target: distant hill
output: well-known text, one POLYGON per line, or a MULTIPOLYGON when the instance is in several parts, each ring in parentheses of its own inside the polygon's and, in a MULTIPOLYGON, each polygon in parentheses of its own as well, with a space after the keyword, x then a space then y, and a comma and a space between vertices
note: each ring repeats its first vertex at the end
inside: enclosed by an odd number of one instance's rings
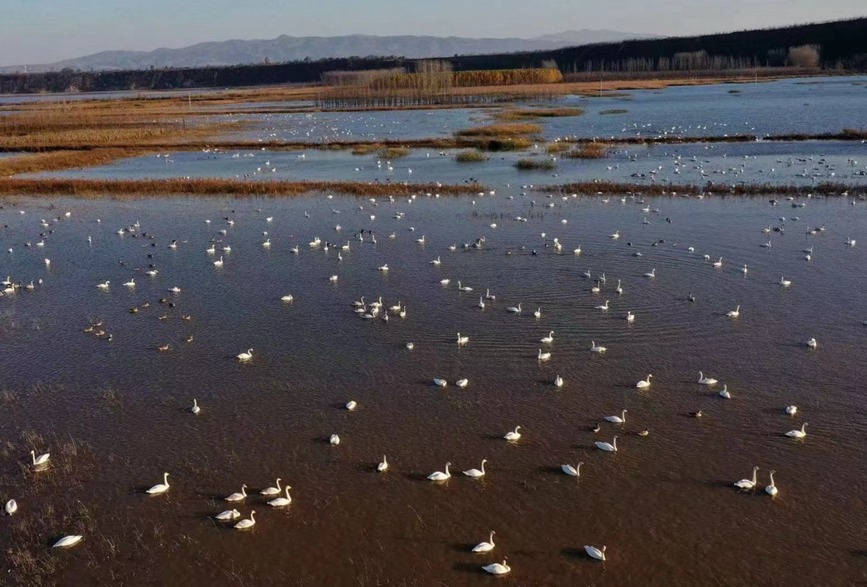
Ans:
MULTIPOLYGON (((201 43, 178 49, 162 48, 151 51, 107 51, 48 64, 27 65, 27 72, 59 71, 65 68, 84 71, 95 70, 140 70, 152 68, 178 68, 290 62, 307 59, 313 60, 357 56, 394 56, 410 58, 449 57, 456 55, 481 54, 549 50, 574 45, 635 39, 652 38, 652 35, 627 33, 607 30, 575 30, 534 38, 474 38, 419 36, 385 36, 355 35, 331 37, 294 37, 285 35, 269 40, 234 40, 201 43)), ((0 73, 15 73, 24 71, 24 65, 0 67, 0 73)))

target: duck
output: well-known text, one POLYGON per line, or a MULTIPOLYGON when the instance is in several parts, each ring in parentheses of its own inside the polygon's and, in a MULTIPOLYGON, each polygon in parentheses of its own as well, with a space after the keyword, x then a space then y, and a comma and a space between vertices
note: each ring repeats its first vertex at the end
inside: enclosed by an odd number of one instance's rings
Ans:
POLYGON ((484 467, 486 462, 486 458, 481 461, 480 469, 473 468, 468 470, 463 471, 464 475, 472 478, 477 479, 484 477, 486 473, 484 467))
POLYGON ((516 441, 520 439, 522 435, 519 430, 522 426, 516 426, 514 430, 509 432, 502 437, 508 441, 516 441))
POLYGON ((445 472, 437 471, 427 476, 427 480, 436 481, 436 482, 448 480, 451 476, 449 469, 451 464, 449 461, 445 466, 445 472))
POLYGON ((803 423, 800 429, 796 429, 786 432, 785 436, 792 438, 802 439, 807 435, 805 429, 808 423, 803 423))
POLYGON ((223 499, 228 502, 234 502, 243 501, 247 497, 246 488, 247 488, 246 484, 242 484, 241 492, 236 492, 223 499))

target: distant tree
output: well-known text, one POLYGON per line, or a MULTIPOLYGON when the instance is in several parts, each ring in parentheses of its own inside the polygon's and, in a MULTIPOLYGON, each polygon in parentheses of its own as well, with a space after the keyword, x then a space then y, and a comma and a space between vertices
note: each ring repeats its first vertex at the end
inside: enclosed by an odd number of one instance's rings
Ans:
POLYGON ((788 63, 793 66, 803 68, 818 68, 820 64, 820 46, 816 45, 803 45, 795 47, 790 47, 788 51, 788 63))

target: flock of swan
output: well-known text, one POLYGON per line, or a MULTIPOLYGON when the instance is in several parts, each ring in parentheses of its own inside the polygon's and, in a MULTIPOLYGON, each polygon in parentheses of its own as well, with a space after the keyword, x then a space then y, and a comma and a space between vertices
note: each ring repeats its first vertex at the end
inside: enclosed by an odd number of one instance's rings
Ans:
MULTIPOLYGON (((408 304, 401 300, 389 305, 380 295, 374 301, 362 297, 349 304, 361 319, 371 321, 388 321, 390 316, 406 320, 408 316, 408 304)), ((215 520, 229 524, 236 530, 251 529, 256 523, 255 510, 251 509, 248 518, 234 507, 212 515, 215 520)), ((258 494, 267 500, 265 504, 274 508, 285 508, 292 503, 289 485, 281 486, 282 479, 278 478, 274 486, 263 489, 258 494)), ((551 361, 555 330, 548 330, 547 334, 536 340, 540 345, 535 357, 539 363, 551 361)), ((592 309, 607 313, 622 312, 610 302, 623 295, 624 286, 630 286, 625 277, 617 280, 613 297, 592 309)), ((618 445, 618 439, 625 440, 623 433, 612 435, 611 440, 596 440, 593 445, 600 453, 617 453, 624 448, 618 445)), ((732 485, 741 491, 753 491, 760 485, 757 475, 761 469, 757 466, 752 469, 752 477, 739 480, 732 485)), ((502 575, 511 572, 507 557, 481 567, 487 574, 502 575)), ((446 462, 443 470, 432 471, 425 479, 435 483, 446 483, 452 478, 451 462, 446 462)), ((166 472, 160 482, 147 489, 145 493, 154 497, 166 494, 171 488, 169 481, 170 474, 166 472)), ((38 454, 34 449, 31 454, 31 465, 36 472, 50 467, 50 453, 38 454)), ((341 254, 350 250, 351 243, 336 245, 317 238, 308 244, 311 249, 337 248, 341 254)), ((478 467, 461 471, 464 477, 478 481, 485 477, 487 459, 482 459, 478 467)), ((649 393, 663 384, 652 379, 654 374, 649 374, 634 385, 639 391, 649 393)), ((607 546, 600 546, 584 545, 586 555, 595 560, 606 561, 607 546)), ((606 423, 621 427, 626 423, 628 410, 624 407, 619 413, 599 418, 606 423)), ((473 553, 489 553, 495 550, 494 536, 496 531, 491 531, 488 539, 471 548, 473 553)), ((257 355, 251 347, 233 356, 238 363, 255 366, 257 355)), ((247 484, 225 498, 226 502, 234 505, 248 502, 247 484)), ((469 378, 459 378, 453 382, 441 377, 433 377, 433 384, 438 387, 453 385, 462 389, 469 385, 469 378)), ((474 334, 462 331, 456 333, 453 340, 458 347, 473 347, 474 334)), ((83 540, 83 536, 71 534, 58 539, 54 546, 60 548, 75 546, 83 540)), ((807 437, 807 422, 781 435, 801 442, 807 437)), ((563 475, 580 478, 583 460, 572 464, 560 464, 563 475)), ((518 444, 524 436, 518 424, 503 435, 503 440, 518 444)), ((489 308, 497 297, 485 288, 485 295, 479 296, 478 307, 483 311, 489 308)), ((598 295, 605 291, 607 280, 603 272, 590 289, 591 296, 598 295)), ((781 493, 774 481, 775 470, 771 470, 765 493, 773 498, 781 493)), ((94 321, 85 329, 111 341, 111 335, 104 332, 102 322, 94 321)), ((719 384, 718 380, 699 371, 697 384, 713 388, 719 384)), ((232 252, 229 244, 223 246, 224 255, 212 263, 216 270, 227 270, 224 257, 232 252)), ((653 280, 666 279, 665 273, 651 269, 635 277, 653 280)), ((520 301, 499 311, 507 315, 520 315, 525 311, 520 301)), ((374 469, 382 475, 393 469, 384 454, 374 469)), ((361 242, 375 243, 375 233, 360 231, 355 236, 361 242)), ((9 499, 5 507, 7 515, 14 515, 20 510, 16 499, 9 499)), ((590 340, 589 351, 601 355, 607 354, 607 347, 590 340)), ((121 237, 139 232, 140 227, 136 223, 118 231, 121 237)), ((226 235, 224 228, 204 252, 211 257, 216 251, 215 241, 226 235)), ((112 280, 105 279, 94 286, 101 292, 110 292, 112 280)), ((457 289, 461 292, 472 292, 475 285, 457 280, 457 289)), ((723 257, 713 261, 705 254, 704 262, 716 269, 723 267, 723 257)), ((741 316, 741 304, 725 313, 728 318, 737 319, 741 316)), ((636 312, 627 309, 622 318, 632 325, 636 320, 636 312)), ((204 409, 194 397, 190 411, 198 416, 204 409)), ((727 400, 734 398, 725 383, 718 396, 727 400)), ((792 418, 800 413, 797 406, 789 405, 783 409, 792 418)), ((447 265, 440 254, 429 263, 437 268, 447 265)), ((340 435, 330 434, 328 442, 333 447, 340 446, 340 435)), ((297 299, 293 293, 280 297, 282 303, 291 304, 297 299)), ((558 389, 567 383, 558 373, 552 383, 558 389)), ((131 290, 141 285, 129 278, 121 284, 131 290)), ((353 412, 359 404, 351 399, 344 406, 347 411, 353 412)), ((483 237, 463 248, 483 247, 485 242, 483 237)), ((415 240, 421 245, 437 246, 423 236, 415 240)), ((149 264, 147 275, 155 277, 160 269, 149 264)), ((789 288, 793 281, 780 277, 780 286, 789 288)), ((813 350, 819 344, 811 337, 805 345, 813 350)), ((277 247, 268 237, 261 245, 266 248, 277 247)), ((542 309, 538 306, 532 315, 539 321, 542 317, 542 309)), ((615 241, 621 238, 622 231, 618 230, 609 237, 615 241)), ((386 264, 376 268, 378 272, 387 273, 390 267, 386 264)), ((637 436, 646 438, 650 431, 645 427, 637 436)), ((452 280, 443 278, 439 285, 449 287, 452 280)), ((405 342, 406 350, 414 350, 415 342, 405 342)), ((169 289, 170 293, 179 294, 182 290, 176 286, 169 289)), ((168 248, 177 249, 179 241, 172 241, 168 248)), ((694 417, 703 416, 700 410, 688 414, 694 417)), ((3 283, 15 289, 10 277, 3 283)), ((584 279, 591 279, 591 271, 583 272, 584 279)), ((580 258, 582 250, 580 246, 575 251, 576 258, 580 258)), ((293 254, 301 254, 297 244, 292 249, 293 254)), ((330 278, 331 283, 338 283, 338 274, 330 278)), ((172 304, 171 299, 160 299, 160 303, 172 304)), ((594 434, 602 429, 598 423, 593 429, 594 434)), ((235 221, 226 219, 227 226, 232 227, 235 221)), ((854 246, 854 241, 848 238, 846 246, 854 246)), ((447 247, 452 252, 458 248, 457 244, 447 247)), ((744 265, 741 271, 746 276, 748 266, 744 265)), ((559 241, 555 240, 555 249, 560 247, 559 241)), ((168 344, 158 350, 169 350, 168 344)))

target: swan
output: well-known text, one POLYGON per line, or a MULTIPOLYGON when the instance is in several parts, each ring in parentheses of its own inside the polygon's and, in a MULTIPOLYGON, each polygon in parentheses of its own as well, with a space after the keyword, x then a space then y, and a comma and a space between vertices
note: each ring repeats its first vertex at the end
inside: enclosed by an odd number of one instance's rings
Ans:
POLYGON ((346 403, 344 407, 348 410, 351 411, 355 410, 357 406, 357 402, 353 400, 350 400, 350 401, 346 403))
POLYGON ((281 301, 286 303, 290 303, 294 301, 294 296, 290 294, 288 294, 281 297, 281 301))
POLYGON ((595 442, 595 446, 599 449, 608 452, 617 452, 617 446, 616 441, 618 437, 616 435, 613 439, 613 443, 598 441, 595 442))
POLYGON ((386 263, 385 265, 378 267, 378 271, 383 272, 388 272, 389 270, 389 268, 387 264, 386 263))
POLYGON ((330 275, 329 281, 332 283, 336 283, 338 280, 338 276, 336 275, 332 275, 331 277, 330 275))
POLYGON ((476 545, 472 550, 472 552, 477 553, 486 553, 491 551, 494 549, 495 545, 493 538, 495 531, 491 530, 488 542, 482 542, 476 545))
POLYGON ((522 311, 521 303, 519 303, 518 306, 511 306, 507 308, 507 312, 516 314, 520 314, 522 311))
POLYGON ((813 349, 817 348, 817 342, 815 338, 811 338, 806 344, 809 348, 813 349))
POLYGON ((255 522, 254 516, 256 512, 253 510, 251 514, 249 519, 244 519, 235 524, 234 527, 236 529, 241 530, 250 528, 255 525, 256 521, 255 522))
POLYGON ((239 518, 241 514, 238 510, 234 509, 226 510, 214 516, 214 518, 220 521, 230 521, 239 518))
POLYGON ((448 384, 447 380, 439 378, 434 378, 433 381, 436 386, 444 387, 448 385, 448 384))
POLYGON ((541 339, 540 340, 541 343, 548 344, 552 343, 554 339, 553 338, 554 331, 550 331, 549 334, 541 339))
POLYGON ((606 352, 607 351, 607 347, 601 346, 597 346, 594 341, 591 341, 591 352, 602 353, 606 352))
POLYGON ((516 426, 514 430, 509 432, 505 434, 503 438, 509 441, 516 441, 520 439, 522 435, 519 430, 522 426, 516 426))
POLYGON ((270 506, 275 507, 284 507, 289 505, 292 500, 289 491, 291 487, 287 485, 284 489, 285 493, 285 497, 278 497, 267 502, 270 506))
POLYGON ((748 268, 746 264, 744 264, 740 270, 745 276, 748 272, 748 268))
POLYGON ((282 490, 280 484, 281 478, 276 478, 276 487, 269 487, 260 491, 260 494, 267 496, 274 495, 278 495, 282 490))
POLYGON ((47 464, 50 458, 50 453, 45 453, 37 457, 35 451, 31 450, 32 463, 34 467, 42 466, 47 464))
POLYGON ((586 278, 588 279, 591 278, 591 274, 590 270, 586 270, 582 275, 586 278))
POLYGON ((782 275, 779 284, 783 287, 788 287, 792 284, 792 280, 786 280, 782 275))
POLYGON ((704 385, 712 386, 718 383, 717 379, 704 377, 702 372, 700 370, 699 375, 698 383, 704 385))
POLYGON ((752 479, 742 479, 734 484, 734 486, 742 490, 754 489, 757 483, 757 471, 760 469, 757 466, 753 468, 752 479))
POLYGON ((584 547, 585 551, 590 557, 601 561, 605 561, 606 557, 605 552, 607 547, 603 546, 601 550, 593 546, 585 545, 584 547))
POLYGON ((617 295, 622 295, 623 293, 623 289, 621 285, 621 281, 622 280, 618 279, 617 286, 615 289, 615 291, 619 294, 617 295))
POLYGON ((584 462, 578 462, 574 467, 569 464, 565 464, 561 465, 561 470, 566 474, 570 476, 576 477, 580 477, 580 469, 584 462))
POLYGON ((129 281, 123 283, 123 285, 130 288, 134 288, 136 284, 135 283, 134 279, 130 279, 129 281))
POLYGON ((329 444, 333 446, 336 446, 340 444, 340 437, 336 434, 331 434, 329 438, 329 444))
POLYGON ((623 409, 620 416, 615 415, 604 417, 605 420, 611 423, 623 424, 626 420, 626 414, 628 410, 627 409, 623 409))
POLYGON ((449 470, 451 463, 447 462, 445 468, 445 472, 437 471, 429 475, 428 475, 427 479, 433 481, 445 481, 451 477, 449 470))
POLYGON ((502 563, 494 563, 481 567, 484 571, 490 574, 497 575, 501 575, 509 573, 511 571, 511 567, 507 565, 507 559, 504 558, 502 563))
POLYGON ((206 253, 210 255, 211 255, 215 254, 216 250, 215 246, 213 244, 208 248, 206 249, 206 253))
POLYGON ((241 362, 246 362, 250 361, 253 357, 253 349, 251 348, 244 352, 240 353, 235 357, 241 362))
POLYGON ((459 291, 469 292, 474 290, 472 289, 474 288, 467 286, 463 286, 460 280, 458 282, 458 287, 459 291))
POLYGON ((469 341, 469 337, 467 336, 461 336, 461 332, 457 332, 457 344, 460 346, 466 345, 469 341))
POLYGON ((600 283, 601 282, 597 281, 595 286, 591 287, 591 293, 592 293, 596 294, 601 292, 601 288, 600 283))
POLYGON ((79 543, 84 537, 80 535, 68 535, 63 537, 56 542, 51 546, 54 548, 64 548, 71 547, 79 543))
POLYGON ((485 474, 484 466, 486 462, 486 459, 483 459, 480 466, 481 470, 475 468, 463 471, 463 475, 476 479, 483 477, 485 474))
POLYGON ((414 344, 413 342, 409 342, 405 345, 408 350, 413 350, 414 348, 414 344))
POLYGON ((554 383, 555 387, 562 387, 564 384, 564 380, 561 376, 557 375, 555 378, 554 383))
POLYGON ((713 267, 716 268, 721 268, 722 266, 722 257, 718 257, 720 258, 715 262, 713 263, 713 267))
POLYGON ((728 311, 726 315, 731 318, 738 318, 740 314, 740 309, 739 311, 740 306, 738 305, 735 310, 729 311, 728 311))
POLYGON ((478 306, 480 309, 484 309, 485 307, 485 303, 482 297, 480 295, 479 299, 478 306))
POLYGON ((582 249, 580 245, 578 247, 573 250, 573 252, 576 256, 580 256, 582 252, 582 249))
POLYGON ((441 259, 439 255, 436 259, 430 261, 429 263, 436 266, 440 266, 441 264, 441 259))
POLYGON ((609 310, 609 300, 606 300, 605 304, 598 306, 596 306, 596 309, 600 310, 605 311, 609 310))
POLYGON ((794 405, 790 405, 785 408, 786 413, 791 416, 793 416, 796 414, 798 410, 797 406, 794 405))
POLYGON ((150 495, 158 495, 166 492, 169 488, 168 477, 169 475, 166 471, 164 474, 163 483, 154 485, 146 491, 150 495))
POLYGON ((652 376, 650 373, 645 380, 643 380, 639 381, 636 385, 636 387, 640 389, 644 389, 649 388, 651 384, 650 380, 652 376))
POLYGON ((387 461, 386 455, 383 455, 383 458, 381 462, 377 464, 377 471, 379 472, 383 472, 387 470, 389 465, 387 461))
POLYGON ((246 484, 242 484, 242 488, 240 493, 237 492, 230 495, 225 498, 225 501, 231 502, 235 502, 244 500, 247 496, 246 489, 247 488, 246 484))
POLYGON ((618 229, 614 234, 609 235, 610 238, 615 240, 620 238, 620 233, 618 229))
POLYGON ((635 320, 635 316, 633 312, 629 311, 628 310, 626 317, 627 322, 632 324, 635 320))
POLYGON ((195 400, 194 398, 194 403, 190 411, 194 414, 199 414, 201 410, 202 409, 198 406, 196 398, 195 400))
POLYGON ((544 354, 540 348, 538 351, 537 357, 538 361, 544 362, 550 360, 551 356, 551 352, 545 352, 544 354))
POLYGON ((720 391, 718 395, 723 398, 726 399, 731 399, 731 396, 732 397, 730 393, 727 389, 727 384, 724 384, 724 388, 720 391))
POLYGON ((490 293, 489 289, 486 289, 486 292, 485 299, 492 301, 495 301, 496 297, 495 295, 490 294, 490 293))
POLYGON ((462 389, 467 387, 468 383, 468 379, 467 378, 458 379, 455 383, 456 386, 462 389))
POLYGON ((540 319, 542 315, 541 310, 542 309, 538 308, 537 309, 534 313, 534 317, 538 319, 539 317, 540 319))
POLYGON ((644 276, 650 278, 655 278, 655 268, 648 273, 645 273, 644 276))
POLYGON ((778 493, 778 489, 775 484, 774 479, 775 470, 771 470, 769 476, 770 474, 770 484, 765 487, 765 492, 772 497, 775 497, 778 493))
POLYGON ((809 424, 803 423, 800 430, 796 429, 788 431, 786 434, 787 437, 796 438, 804 438, 806 435, 805 427, 809 424))
POLYGON ((8 515, 12 515, 17 511, 18 507, 17 503, 15 499, 9 499, 5 505, 5 510, 8 515))
POLYGON ((108 290, 110 285, 110 281, 106 281, 98 284, 97 287, 100 289, 104 290, 108 290))

